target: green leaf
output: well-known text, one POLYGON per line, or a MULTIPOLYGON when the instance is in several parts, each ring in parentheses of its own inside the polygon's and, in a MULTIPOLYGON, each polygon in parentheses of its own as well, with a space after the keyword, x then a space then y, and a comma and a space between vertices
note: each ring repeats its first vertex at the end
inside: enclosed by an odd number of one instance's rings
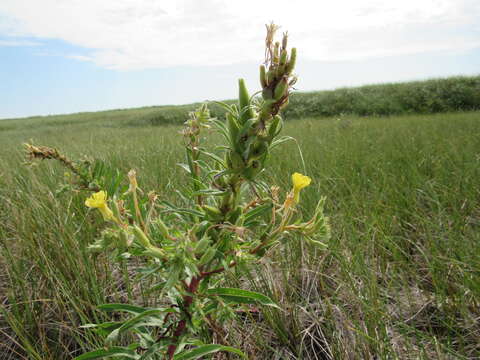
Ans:
POLYGON ((121 326, 110 333, 106 340, 108 342, 114 341, 118 336, 120 334, 130 329, 134 328, 140 324, 144 325, 144 319, 148 317, 153 317, 157 316, 166 312, 177 312, 177 310, 170 308, 158 308, 156 309, 147 310, 128 320, 124 322, 121 326))
POLYGON ((216 189, 201 189, 203 190, 199 190, 192 193, 192 196, 205 195, 216 196, 220 196, 225 194, 227 192, 216 189))
POLYGON ((217 120, 213 120, 212 122, 214 123, 218 130, 224 137, 228 142, 230 139, 228 131, 225 125, 221 121, 217 120))
POLYGON ((214 296, 219 296, 228 302, 231 302, 247 304, 260 304, 274 307, 279 308, 277 304, 272 300, 268 297, 264 295, 259 293, 241 289, 233 288, 215 288, 213 289, 208 289, 206 292, 207 295, 214 296))
POLYGON ((164 340, 160 340, 162 341, 158 342, 151 346, 149 348, 139 359, 140 360, 152 359, 149 357, 154 354, 162 348, 169 344, 171 342, 164 340))
POLYGON ((74 360, 84 360, 99 359, 107 357, 122 357, 130 359, 138 359, 141 357, 133 351, 127 348, 121 347, 113 347, 109 349, 101 349, 89 352, 81 355, 75 358, 74 360))
POLYGON ((267 212, 271 210, 272 206, 272 204, 271 203, 267 203, 256 207, 244 214, 244 224, 246 227, 257 217, 262 215, 267 212))
POLYGON ((224 160, 217 155, 206 151, 202 149, 199 151, 204 155, 219 163, 221 166, 225 167, 225 163, 224 160))
POLYGON ((122 311, 131 313, 136 314, 142 313, 146 311, 151 309, 136 306, 127 304, 113 303, 110 304, 103 304, 98 306, 98 309, 105 311, 122 311))
POLYGON ((210 345, 206 345, 200 346, 194 349, 183 352, 174 356, 174 360, 184 360, 197 359, 203 356, 220 351, 227 351, 238 355, 243 358, 246 358, 245 354, 241 351, 235 348, 226 346, 212 344, 210 345))
POLYGON ((105 336, 106 336, 123 325, 124 321, 119 321, 117 322, 106 322, 98 324, 86 324, 81 326, 81 328, 87 328, 94 329, 94 331, 105 336))
POLYGON ((273 141, 270 147, 272 149, 277 146, 285 142, 290 141, 295 141, 295 139, 293 137, 289 136, 284 136, 280 138, 273 141))
POLYGON ((182 163, 177 163, 177 165, 181 167, 189 174, 191 174, 191 170, 189 166, 189 165, 182 163))

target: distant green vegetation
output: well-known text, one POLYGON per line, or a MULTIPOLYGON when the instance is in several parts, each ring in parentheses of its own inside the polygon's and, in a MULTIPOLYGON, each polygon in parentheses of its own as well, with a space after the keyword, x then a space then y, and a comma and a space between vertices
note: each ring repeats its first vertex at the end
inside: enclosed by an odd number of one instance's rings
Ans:
POLYGON ((361 116, 379 115, 426 114, 459 111, 480 110, 480 75, 470 77, 454 77, 411 82, 361 86, 353 88, 344 88, 331 91, 323 91, 307 93, 299 93, 292 97, 290 106, 286 109, 285 116, 289 119, 316 116, 337 116, 341 114, 349 114, 361 116))
MULTIPOLYGON (((345 114, 363 116, 378 116, 412 114, 427 114, 447 112, 480 110, 480 75, 469 77, 454 77, 411 82, 375 85, 305 93, 299 92, 291 96, 289 105, 284 113, 285 119, 290 120, 311 117, 327 117, 345 114)), ((69 124, 89 124, 107 127, 140 126, 149 126, 181 124, 186 120, 189 111, 193 111, 199 103, 185 105, 157 106, 132 109, 103 111, 98 112, 25 118, 21 122, 4 120, 0 122, 0 132, 32 125, 39 126, 38 120, 42 122, 42 126, 61 126, 69 124)), ((212 102, 209 107, 213 116, 222 118, 224 114, 224 109, 212 102)), ((256 85, 250 84, 252 90, 256 90, 256 85)))
MULTIPOLYGON (((331 218, 333 236, 326 251, 320 251, 293 241, 285 254, 273 248, 267 262, 252 270, 250 279, 231 274, 230 283, 263 292, 278 302, 283 310, 260 309, 261 315, 245 313, 242 323, 227 324, 226 342, 246 351, 252 359, 447 359, 473 359, 479 356, 480 310, 480 112, 362 118, 348 115, 335 118, 310 117, 287 123, 284 133, 298 139, 312 184, 301 196, 305 211, 310 213, 321 194, 327 196, 326 212, 331 218)), ((22 165, 21 143, 33 138, 35 143, 57 146, 73 158, 85 154, 100 158, 125 172, 132 168, 137 169, 140 186, 145 192, 155 188, 161 199, 180 205, 182 200, 174 190, 183 184, 182 169, 175 164, 184 161, 178 126, 150 126, 163 108, 145 108, 1 122, 0 189, 0 310, 0 359, 65 360, 100 345, 88 330, 79 328, 82 324, 98 321, 103 315, 95 310, 96 305, 107 302, 127 302, 131 296, 142 304, 153 304, 155 299, 130 291, 121 271, 101 255, 93 259, 85 250, 103 226, 103 222, 83 205, 87 194, 56 194, 65 171, 56 164, 45 161, 31 169, 22 165)), ((441 80, 419 83, 384 85, 297 95, 305 100, 354 93, 358 100, 367 92, 380 102, 380 93, 404 94, 401 89, 427 89, 458 84, 458 94, 467 94, 476 87, 476 94, 446 100, 446 105, 430 108, 430 112, 479 106, 479 77, 441 80)), ((290 188, 289 177, 293 171, 304 171, 296 143, 292 142, 273 151, 268 172, 264 175, 285 190, 290 188)), ((169 107, 173 123, 186 120, 179 115, 190 107, 169 107)), ((328 100, 312 101, 312 106, 327 106, 328 100)), ((297 99, 292 99, 292 111, 300 108, 297 99)), ((288 119, 302 116, 287 112, 288 119)), ((401 105, 405 113, 410 112, 407 105, 401 105)))

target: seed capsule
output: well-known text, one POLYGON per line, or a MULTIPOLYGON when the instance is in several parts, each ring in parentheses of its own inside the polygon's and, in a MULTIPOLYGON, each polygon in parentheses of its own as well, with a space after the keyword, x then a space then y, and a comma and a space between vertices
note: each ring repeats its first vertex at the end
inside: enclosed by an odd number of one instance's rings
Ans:
POLYGON ((288 89, 288 82, 286 78, 283 78, 277 85, 275 88, 274 95, 275 100, 280 100, 286 93, 288 89))
POLYGON ((279 62, 281 66, 285 65, 287 62, 287 57, 288 55, 287 50, 283 49, 281 52, 280 58, 279 62))
POLYGON ((274 64, 278 64, 279 62, 279 58, 280 44, 279 42, 275 42, 273 56, 273 62, 274 64))
POLYGON ((215 257, 216 253, 216 249, 212 247, 206 250, 206 251, 203 255, 199 261, 199 265, 203 265, 209 262, 215 257))
POLYGON ((232 170, 237 171, 242 170, 245 166, 245 164, 243 160, 241 155, 236 152, 232 151, 229 154, 230 161, 232 170))
POLYGON ((132 227, 135 237, 141 245, 147 248, 151 247, 152 245, 150 241, 143 231, 144 230, 140 229, 137 225, 135 225, 132 227))
POLYGON ((260 81, 262 88, 264 88, 268 86, 268 83, 266 74, 266 70, 264 65, 260 65, 260 81))
POLYGON ((249 154, 249 161, 258 159, 267 151, 268 147, 267 143, 262 141, 257 141, 256 143, 252 144, 249 154))
POLYGON ((295 66, 296 62, 296 58, 297 52, 296 48, 292 48, 289 62, 287 64, 285 72, 288 76, 292 72, 295 66))
POLYGON ((203 205, 202 208, 208 217, 214 220, 220 219, 222 217, 222 213, 221 212, 218 208, 207 205, 203 205))
POLYGON ((163 250, 159 248, 154 246, 151 246, 146 249, 145 253, 151 255, 160 259, 164 259, 166 258, 166 254, 163 250))
POLYGON ((261 165, 261 162, 257 160, 253 160, 255 161, 252 161, 250 167, 247 168, 243 173, 244 177, 248 180, 252 180, 256 177, 255 176, 259 174, 263 168, 261 165))
POLYGON ((239 79, 239 107, 240 115, 239 119, 242 124, 246 122, 249 119, 253 118, 254 114, 253 110, 250 105, 250 97, 244 81, 243 79, 239 79))
POLYGON ((203 253, 206 249, 208 246, 210 242, 210 238, 208 236, 204 236, 201 240, 197 242, 195 249, 195 253, 199 255, 203 253))
POLYGON ((157 218, 155 221, 155 225, 157 225, 157 227, 160 233, 163 237, 168 238, 170 237, 169 230, 168 228, 160 218, 157 218))

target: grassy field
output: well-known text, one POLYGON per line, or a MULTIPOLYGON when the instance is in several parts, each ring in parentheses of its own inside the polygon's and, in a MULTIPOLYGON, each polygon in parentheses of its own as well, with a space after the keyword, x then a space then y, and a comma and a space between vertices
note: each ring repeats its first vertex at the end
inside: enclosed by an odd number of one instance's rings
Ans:
MULTIPOLYGON (((319 251, 296 241, 289 244, 286 254, 273 249, 265 262, 252 269, 250 275, 231 277, 228 281, 265 292, 281 304, 282 310, 264 309, 259 319, 247 317, 227 326, 227 342, 244 350, 254 359, 473 359, 480 356, 480 123, 480 112, 462 112, 431 115, 372 117, 305 118, 287 123, 284 134, 294 136, 299 143, 288 143, 273 152, 265 177, 288 190, 290 174, 295 171, 306 172, 314 182, 303 194, 304 212, 310 213, 321 195, 327 196, 326 213, 331 218, 332 236, 327 250, 319 251), (302 148, 305 170, 297 147, 302 148)), ((127 301, 132 296, 123 273, 104 256, 90 257, 85 249, 102 227, 82 204, 87 194, 56 194, 65 172, 56 164, 43 162, 34 167, 23 166, 22 143, 33 139, 35 143, 58 147, 74 158, 84 154, 103 159, 124 171, 136 168, 141 188, 157 190, 161 197, 175 203, 178 199, 174 189, 185 184, 178 163, 184 159, 177 125, 156 126, 131 121, 136 117, 126 111, 71 116, 0 121, 0 297, 0 359, 67 359, 100 345, 90 333, 78 326, 97 320, 102 315, 94 309, 98 303, 127 301)), ((153 298, 136 299, 148 305, 153 298)), ((137 113, 139 119, 150 115, 137 113)))

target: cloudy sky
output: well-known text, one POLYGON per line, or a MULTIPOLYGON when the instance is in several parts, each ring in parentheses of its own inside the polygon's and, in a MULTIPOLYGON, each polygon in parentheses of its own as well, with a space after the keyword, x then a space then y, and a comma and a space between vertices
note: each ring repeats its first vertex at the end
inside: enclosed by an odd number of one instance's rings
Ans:
POLYGON ((245 77, 253 90, 257 88, 257 66, 263 59, 264 24, 273 20, 290 33, 290 42, 298 48, 300 61, 297 70, 299 77, 298 89, 305 91, 380 82, 409 80, 463 74, 480 74, 480 0, 405 0, 401 1, 341 0, 330 2, 299 0, 258 1, 192 0, 0 0, 0 118, 167 104, 230 98, 235 94, 236 77, 245 77))

